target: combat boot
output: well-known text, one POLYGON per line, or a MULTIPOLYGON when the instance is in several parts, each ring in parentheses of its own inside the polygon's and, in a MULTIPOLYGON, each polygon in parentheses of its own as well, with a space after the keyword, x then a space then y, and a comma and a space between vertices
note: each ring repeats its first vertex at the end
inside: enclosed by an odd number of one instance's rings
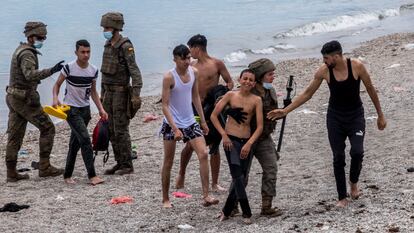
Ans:
POLYGON ((15 161, 11 161, 13 162, 6 162, 7 170, 7 182, 16 182, 19 180, 29 179, 29 175, 27 174, 19 174, 16 170, 16 166, 17 162, 15 161))
POLYGON ((63 169, 57 168, 51 165, 49 159, 50 158, 40 158, 39 165, 39 177, 53 177, 62 175, 64 171, 63 169))
POLYGON ((262 206, 261 213, 259 214, 270 217, 275 217, 279 216, 283 214, 281 210, 280 210, 276 207, 272 208, 272 201, 273 197, 271 196, 262 196, 262 206))
POLYGON ((130 174, 134 173, 134 169, 132 163, 130 164, 121 166, 121 167, 117 172, 116 170, 116 174, 121 175, 130 174))
POLYGON ((109 169, 106 169, 104 173, 104 175, 111 175, 115 174, 116 170, 117 172, 121 167, 121 166, 118 162, 116 165, 109 169))

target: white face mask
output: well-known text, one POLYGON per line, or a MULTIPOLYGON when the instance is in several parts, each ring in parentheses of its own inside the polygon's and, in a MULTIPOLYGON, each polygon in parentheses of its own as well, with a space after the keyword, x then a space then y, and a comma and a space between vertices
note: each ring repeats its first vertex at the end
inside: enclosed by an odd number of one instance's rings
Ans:
POLYGON ((263 87, 266 89, 272 89, 273 87, 272 83, 269 83, 263 82, 263 87))

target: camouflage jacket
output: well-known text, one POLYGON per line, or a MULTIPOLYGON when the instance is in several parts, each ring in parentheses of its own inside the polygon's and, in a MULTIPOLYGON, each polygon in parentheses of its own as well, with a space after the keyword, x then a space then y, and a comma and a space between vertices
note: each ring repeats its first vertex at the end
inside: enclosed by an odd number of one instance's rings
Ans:
MULTIPOLYGON (((258 140, 262 138, 266 137, 272 133, 275 129, 276 125, 276 121, 274 121, 270 120, 266 117, 268 112, 270 112, 270 111, 278 108, 277 96, 275 91, 273 88, 269 90, 268 89, 264 89, 264 94, 262 97, 259 91, 256 88, 252 90, 252 93, 256 94, 262 98, 263 106, 263 131, 261 135, 258 140)), ((252 119, 252 133, 256 126, 256 121, 252 119)))
POLYGON ((101 69, 102 77, 102 84, 125 86, 128 86, 130 82, 130 76, 132 80, 132 87, 139 92, 134 94, 139 94, 140 90, 142 87, 142 78, 141 73, 136 63, 135 58, 135 54, 133 46, 130 40, 126 37, 122 37, 117 43, 112 46, 109 40, 105 43, 104 49, 101 69))
POLYGON ((28 90, 32 90, 36 89, 38 84, 40 84, 40 80, 44 79, 52 75, 51 69, 38 70, 39 67, 37 54, 42 54, 27 43, 21 43, 15 51, 12 58, 10 69, 10 75, 9 86, 21 89, 28 90))

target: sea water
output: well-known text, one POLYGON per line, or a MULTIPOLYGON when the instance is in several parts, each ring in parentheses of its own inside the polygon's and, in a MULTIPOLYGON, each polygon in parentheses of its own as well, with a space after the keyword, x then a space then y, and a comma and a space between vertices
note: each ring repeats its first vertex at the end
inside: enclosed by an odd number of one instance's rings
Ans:
MULTIPOLYGON (((162 74, 173 66, 172 49, 179 44, 185 44, 191 36, 200 33, 208 38, 208 50, 210 54, 223 60, 232 74, 236 74, 253 60, 262 57, 267 57, 276 62, 284 59, 306 57, 319 57, 320 48, 325 42, 335 39, 342 43, 345 51, 349 51, 360 43, 379 36, 397 32, 414 32, 414 0, 264 0, 192 0, 139 0, 108 1, 96 0, 44 0, 40 1, 28 0, 1 0, 0 29, 0 89, 3 96, 0 100, 0 130, 4 131, 7 123, 8 109, 4 99, 6 86, 9 80, 10 61, 12 54, 20 41, 25 41, 23 30, 26 21, 42 21, 47 24, 48 36, 41 50, 43 55, 39 56, 40 68, 50 67, 62 59, 68 62, 75 59, 75 42, 80 39, 87 39, 91 44, 92 54, 90 62, 100 67, 102 58, 103 46, 105 42, 100 25, 101 16, 108 11, 118 11, 123 13, 125 21, 123 35, 129 37, 135 48, 136 59, 143 76, 143 95, 155 95, 161 92, 162 74)), ((52 104, 52 87, 59 74, 55 74, 51 77, 43 80, 39 88, 42 104, 52 104)))

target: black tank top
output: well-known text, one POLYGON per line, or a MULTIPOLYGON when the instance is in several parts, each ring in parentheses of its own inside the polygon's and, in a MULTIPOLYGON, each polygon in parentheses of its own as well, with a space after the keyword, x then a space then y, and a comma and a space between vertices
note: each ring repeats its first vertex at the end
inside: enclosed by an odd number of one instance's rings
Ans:
POLYGON ((357 109, 362 106, 362 102, 360 96, 360 83, 361 81, 359 76, 357 80, 354 78, 352 70, 351 62, 350 58, 347 58, 347 62, 348 76, 346 80, 338 82, 335 78, 332 68, 329 68, 329 82, 328 84, 330 91, 329 108, 333 110, 342 111, 346 111, 353 110, 357 109))

